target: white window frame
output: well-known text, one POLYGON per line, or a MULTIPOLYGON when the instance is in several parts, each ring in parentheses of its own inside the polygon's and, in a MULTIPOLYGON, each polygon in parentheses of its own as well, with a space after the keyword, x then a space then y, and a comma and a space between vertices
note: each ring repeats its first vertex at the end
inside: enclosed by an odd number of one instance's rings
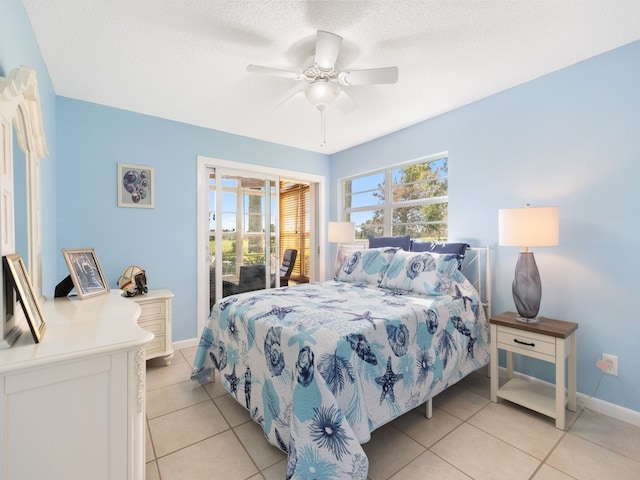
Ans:
MULTIPOLYGON (((392 236, 393 218, 392 213, 393 209, 399 208, 433 204, 447 203, 447 212, 448 210, 448 188, 446 196, 430 197, 399 202, 393 202, 393 196, 392 192, 393 184, 393 179, 392 175, 394 170, 418 164, 427 163, 443 159, 449 160, 448 151, 439 153, 396 164, 380 169, 373 170, 343 178, 340 182, 341 192, 341 200, 343 207, 340 214, 340 220, 344 220, 351 217, 351 213, 366 212, 370 212, 376 210, 382 210, 383 214, 383 236, 392 236), (347 195, 345 186, 346 182, 375 175, 380 173, 384 173, 384 203, 354 207, 347 207, 347 195)), ((447 221, 443 222, 446 227, 448 233, 448 212, 447 213, 447 221)), ((367 239, 359 238, 357 242, 365 242, 367 239)), ((364 190, 356 194, 365 193, 372 190, 364 190)), ((356 221, 356 231, 361 227, 356 221)))

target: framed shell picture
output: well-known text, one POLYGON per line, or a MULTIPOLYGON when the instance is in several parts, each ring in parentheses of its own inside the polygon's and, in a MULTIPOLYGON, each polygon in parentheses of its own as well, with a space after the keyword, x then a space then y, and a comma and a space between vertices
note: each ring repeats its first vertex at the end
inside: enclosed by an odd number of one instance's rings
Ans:
POLYGON ((118 207, 149 208, 154 208, 155 184, 154 171, 153 167, 120 163, 117 164, 118 179, 118 207))

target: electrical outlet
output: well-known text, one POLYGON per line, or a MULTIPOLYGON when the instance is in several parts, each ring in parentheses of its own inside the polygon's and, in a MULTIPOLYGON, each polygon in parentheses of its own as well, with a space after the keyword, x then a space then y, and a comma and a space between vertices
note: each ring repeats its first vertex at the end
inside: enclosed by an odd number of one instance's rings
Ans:
POLYGON ((602 360, 608 364, 609 364, 609 368, 604 372, 615 376, 618 376, 618 357, 613 355, 605 354, 603 352, 602 359, 602 360))

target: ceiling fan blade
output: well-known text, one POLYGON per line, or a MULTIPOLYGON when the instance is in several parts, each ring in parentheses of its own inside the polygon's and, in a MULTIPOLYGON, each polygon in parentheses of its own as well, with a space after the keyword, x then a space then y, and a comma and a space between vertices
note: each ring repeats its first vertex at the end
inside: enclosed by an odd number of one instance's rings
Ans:
POLYGON ((329 69, 335 66, 336 61, 342 45, 342 37, 326 31, 319 30, 317 33, 315 52, 315 63, 320 67, 324 69, 329 69))
POLYGON ((392 84, 397 82, 398 78, 398 67, 385 67, 383 68, 379 68, 359 70, 341 72, 339 75, 339 82, 344 85, 356 85, 379 84, 392 84))
POLYGON ((349 114, 353 112, 359 108, 357 101, 353 98, 352 94, 345 89, 341 89, 341 91, 336 100, 333 104, 344 114, 349 114))
POLYGON ((246 72, 268 75, 291 79, 294 80, 300 80, 304 78, 304 76, 302 73, 294 72, 289 71, 275 68, 256 65, 251 65, 251 64, 246 67, 246 72))
POLYGON ((304 81, 300 83, 295 85, 277 99, 274 104, 275 107, 279 107, 286 103, 294 97, 300 93, 303 92, 307 85, 304 81))

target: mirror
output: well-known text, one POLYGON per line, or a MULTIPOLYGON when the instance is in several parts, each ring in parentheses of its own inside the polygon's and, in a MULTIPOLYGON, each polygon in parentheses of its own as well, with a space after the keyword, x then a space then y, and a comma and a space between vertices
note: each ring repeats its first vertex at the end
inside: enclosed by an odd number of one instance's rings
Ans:
POLYGON ((21 149, 16 147, 19 143, 15 128, 12 135, 14 148, 12 149, 13 167, 14 208, 15 236, 15 253, 19 254, 28 268, 29 263, 28 214, 27 209, 28 204, 26 183, 27 179, 26 175, 27 165, 26 155, 21 149))
MULTIPOLYGON (((29 67, 22 66, 11 71, 7 77, 0 77, 0 252, 2 256, 17 253, 24 257, 36 295, 42 297, 41 258, 42 244, 40 218, 40 160, 48 155, 42 119, 42 115, 35 70, 29 67)), ((0 348, 6 348, 15 342, 22 331, 21 308, 15 308, 15 296, 7 284, 7 280, 3 273, 0 277, 0 298, 2 302, 2 336, 0 340, 0 348)))

